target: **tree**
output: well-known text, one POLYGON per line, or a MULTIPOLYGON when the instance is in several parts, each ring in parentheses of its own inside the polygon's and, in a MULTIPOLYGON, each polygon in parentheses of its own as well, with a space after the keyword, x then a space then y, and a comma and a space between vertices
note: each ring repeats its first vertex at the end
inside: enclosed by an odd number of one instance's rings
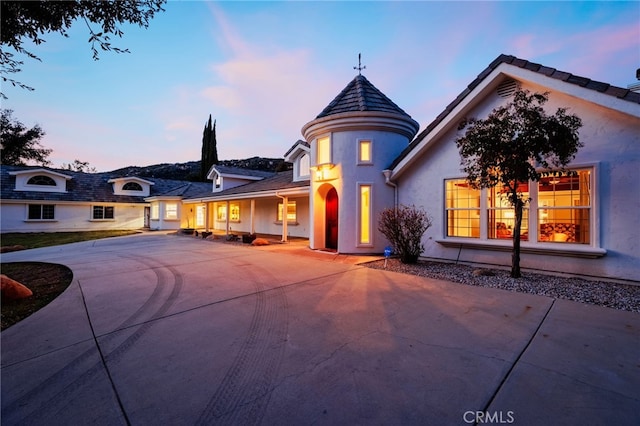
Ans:
POLYGON ((89 162, 84 162, 76 159, 71 163, 67 164, 63 162, 62 169, 79 172, 88 173, 96 173, 97 169, 89 164, 89 162))
POLYGON ((40 60, 37 56, 23 47, 23 41, 28 40, 38 45, 44 42, 43 34, 51 32, 57 32, 68 38, 67 31, 76 20, 83 20, 87 26, 94 60, 99 60, 99 52, 97 46, 104 51, 113 51, 117 53, 130 52, 126 49, 122 49, 112 45, 110 39, 112 35, 122 37, 123 32, 118 25, 129 23, 147 28, 155 13, 165 10, 161 7, 167 0, 130 0, 108 1, 2 1, 0 3, 2 22, 0 29, 0 72, 3 81, 30 90, 34 89, 7 76, 19 72, 24 62, 16 59, 14 53, 8 52, 7 48, 33 59, 40 60), (95 31, 91 24, 100 25, 100 30, 95 31))
POLYGON ((212 118, 210 114, 208 121, 205 125, 203 133, 201 159, 201 170, 200 175, 201 181, 206 181, 207 174, 211 167, 219 162, 217 151, 216 128, 216 122, 212 122, 212 118))
POLYGON ((44 166, 51 164, 47 158, 53 150, 44 148, 40 144, 40 140, 46 133, 37 125, 29 129, 22 123, 12 117, 13 110, 2 110, 0 118, 1 152, 1 165, 18 165, 23 166, 30 162, 34 162, 44 166))
POLYGON ((458 130, 466 130, 464 136, 457 138, 456 143, 461 156, 461 164, 471 186, 476 189, 500 186, 505 192, 509 203, 514 209, 515 222, 514 226, 511 276, 518 279, 521 275, 520 268, 520 234, 524 207, 529 200, 522 192, 518 192, 518 183, 537 181, 546 174, 551 173, 559 174, 572 172, 565 168, 583 145, 580 141, 578 131, 582 124, 581 119, 575 115, 568 114, 566 108, 560 108, 552 115, 547 115, 542 106, 548 101, 548 93, 532 93, 527 90, 518 89, 513 96, 513 100, 506 105, 495 108, 485 120, 469 118, 462 121, 458 130))
POLYGON ((424 247, 421 242, 423 235, 432 224, 432 220, 424 209, 413 206, 400 205, 394 208, 387 208, 382 211, 378 223, 378 229, 389 241, 400 258, 401 262, 407 264, 416 263, 420 255, 424 251, 424 247))

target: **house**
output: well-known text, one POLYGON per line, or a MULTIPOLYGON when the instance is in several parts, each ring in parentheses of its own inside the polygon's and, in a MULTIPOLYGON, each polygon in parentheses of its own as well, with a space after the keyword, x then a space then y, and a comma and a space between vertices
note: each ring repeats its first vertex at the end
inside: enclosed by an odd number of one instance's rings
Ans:
POLYGON ((40 167, 7 166, 3 165, 0 170, 1 202, 0 229, 4 232, 30 232, 81 231, 115 229, 137 229, 145 228, 179 229, 182 219, 181 199, 210 188, 210 184, 185 182, 165 179, 113 176, 109 173, 86 173, 40 167), (163 200, 163 211, 153 209, 147 197, 163 200))
POLYGON ((583 119, 580 137, 584 144, 569 167, 577 172, 574 176, 547 177, 538 182, 521 182, 521 191, 529 196, 521 233, 522 268, 640 282, 640 174, 640 92, 613 86, 506 55, 500 55, 419 134, 419 124, 360 73, 313 119, 302 127, 303 140, 297 141, 285 154, 285 160, 293 164, 293 171, 270 173, 214 165, 207 175, 213 184, 168 183, 157 180, 102 176, 101 192, 74 195, 84 178, 70 172, 45 169, 6 169, 2 171, 2 230, 48 228, 50 204, 55 204, 56 220, 69 199, 84 206, 63 226, 73 228, 75 219, 84 229, 102 223, 111 212, 139 208, 129 224, 154 229, 175 229, 183 227, 229 232, 277 234, 284 241, 293 236, 307 238, 311 249, 362 254, 380 254, 389 243, 376 227, 381 210, 401 204, 423 206, 433 218, 433 225, 423 237, 424 258, 504 266, 511 264, 513 212, 498 189, 474 190, 466 184, 455 140, 461 133, 457 126, 464 117, 485 118, 495 107, 508 103, 516 88, 549 93, 548 112, 564 106, 583 119))

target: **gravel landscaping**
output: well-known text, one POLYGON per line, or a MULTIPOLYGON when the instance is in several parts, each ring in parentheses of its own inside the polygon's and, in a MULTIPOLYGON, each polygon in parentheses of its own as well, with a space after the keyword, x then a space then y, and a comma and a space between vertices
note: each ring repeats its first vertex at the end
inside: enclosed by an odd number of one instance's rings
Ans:
MULTIPOLYGON (((423 261, 412 265, 402 264, 398 259, 392 258, 387 263, 386 270, 410 274, 449 281, 462 284, 494 288, 546 296, 559 299, 564 299, 622 310, 634 312, 640 312, 640 285, 632 285, 590 280, 572 277, 555 276, 523 272, 520 279, 511 278, 507 270, 480 268, 458 264, 423 261)), ((377 269, 385 269, 384 259, 363 265, 377 269)))

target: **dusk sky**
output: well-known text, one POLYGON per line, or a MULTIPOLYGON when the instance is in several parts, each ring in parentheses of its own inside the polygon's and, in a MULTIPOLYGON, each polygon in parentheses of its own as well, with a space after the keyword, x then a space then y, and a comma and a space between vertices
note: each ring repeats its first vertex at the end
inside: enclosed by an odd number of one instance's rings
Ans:
POLYGON ((210 113, 215 120, 219 158, 280 157, 300 138, 302 125, 314 119, 357 74, 358 54, 362 53, 363 75, 425 128, 498 54, 508 54, 574 74, 623 87, 635 82, 635 73, 640 64, 640 2, 305 2, 238 2, 170 1, 146 29, 123 25, 124 37, 111 39, 115 46, 131 50, 129 54, 101 52, 99 61, 93 61, 85 22, 75 22, 67 38, 49 33, 44 44, 24 46, 41 58, 42 62, 24 58, 23 72, 11 77, 36 89, 32 92, 3 84, 2 108, 14 110, 13 117, 30 127, 38 123, 46 133, 41 144, 54 150, 50 158, 55 168, 79 158, 102 172, 124 167, 199 160, 203 128, 210 113))

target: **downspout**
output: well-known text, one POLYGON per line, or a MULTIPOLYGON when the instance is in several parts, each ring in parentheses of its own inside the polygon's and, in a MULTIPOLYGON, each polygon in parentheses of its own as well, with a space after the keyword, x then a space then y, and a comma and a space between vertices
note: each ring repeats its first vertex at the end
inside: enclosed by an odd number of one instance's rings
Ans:
POLYGON ((283 200, 282 217, 282 242, 285 243, 287 242, 287 234, 288 230, 287 226, 288 224, 287 211, 288 197, 279 195, 276 191, 275 195, 283 200))
POLYGON ((390 186, 394 188, 394 208, 398 208, 398 185, 390 180, 391 175, 392 171, 388 169, 382 171, 385 177, 385 183, 390 186))

